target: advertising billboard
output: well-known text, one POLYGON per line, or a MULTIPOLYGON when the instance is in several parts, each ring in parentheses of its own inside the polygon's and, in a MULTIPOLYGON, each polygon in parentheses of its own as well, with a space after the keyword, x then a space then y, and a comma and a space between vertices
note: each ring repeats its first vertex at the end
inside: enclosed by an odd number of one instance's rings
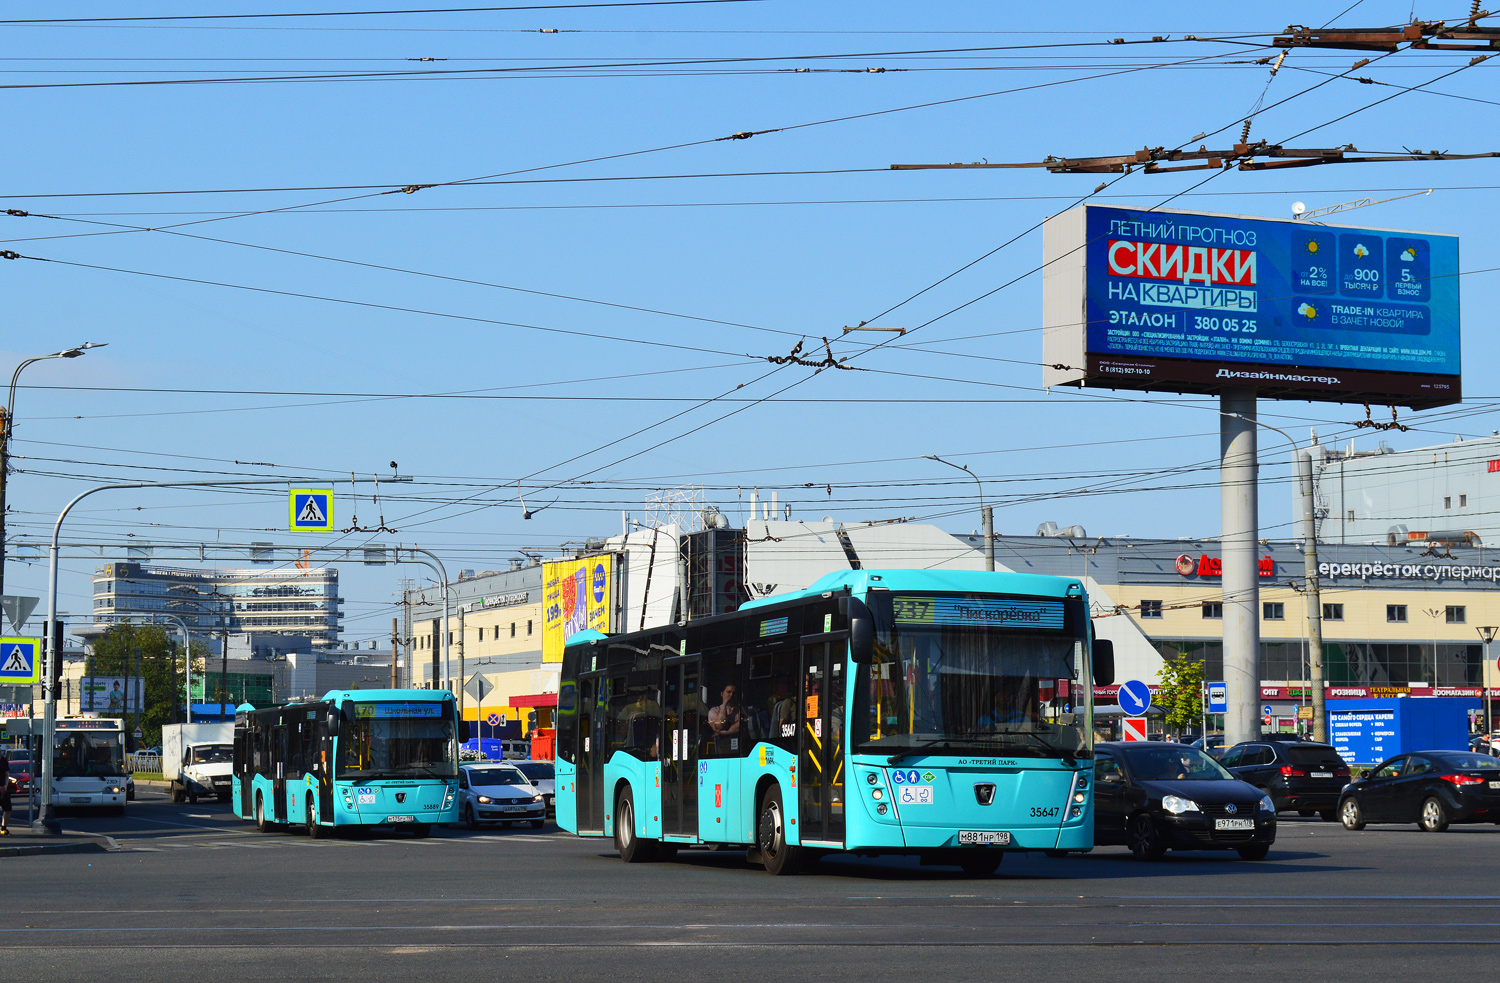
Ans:
POLYGON ((614 630, 613 618, 616 568, 615 554, 601 554, 581 558, 543 563, 543 626, 542 649, 543 662, 561 662, 565 640, 576 632, 591 629, 607 633, 614 630))
POLYGON ((1044 226, 1044 384, 1202 393, 1249 387, 1266 397, 1430 407, 1460 401, 1458 240, 1454 236, 1176 211, 1084 205, 1048 219, 1044 226))
POLYGON ((143 713, 143 677, 120 677, 84 676, 79 681, 79 712, 90 713, 143 713))

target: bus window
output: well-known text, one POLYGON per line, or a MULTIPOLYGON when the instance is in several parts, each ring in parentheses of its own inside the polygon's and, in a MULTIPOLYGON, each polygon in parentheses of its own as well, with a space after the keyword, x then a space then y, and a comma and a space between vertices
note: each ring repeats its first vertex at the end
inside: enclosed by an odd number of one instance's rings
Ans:
POLYGON ((656 672, 639 670, 611 678, 610 715, 610 752, 621 750, 643 760, 655 760, 658 754, 661 725, 661 707, 657 699, 659 681, 656 672))

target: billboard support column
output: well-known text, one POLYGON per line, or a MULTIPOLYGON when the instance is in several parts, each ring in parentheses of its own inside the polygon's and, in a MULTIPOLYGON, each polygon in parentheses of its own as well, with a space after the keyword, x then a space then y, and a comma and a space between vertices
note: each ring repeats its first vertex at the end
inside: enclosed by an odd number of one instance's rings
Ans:
POLYGON ((1228 389, 1221 393, 1221 460, 1223 656, 1227 695, 1224 746, 1260 738, 1258 711, 1260 694, 1259 653, 1258 515, 1257 472, 1256 394, 1254 389, 1228 389))
POLYGON ((1310 451, 1298 453, 1296 454, 1302 505, 1302 519, 1304 526, 1304 553, 1307 611, 1309 668, 1313 717, 1312 740, 1326 744, 1327 737, 1325 705, 1324 662, 1321 619, 1321 598, 1319 586, 1315 492, 1310 451))

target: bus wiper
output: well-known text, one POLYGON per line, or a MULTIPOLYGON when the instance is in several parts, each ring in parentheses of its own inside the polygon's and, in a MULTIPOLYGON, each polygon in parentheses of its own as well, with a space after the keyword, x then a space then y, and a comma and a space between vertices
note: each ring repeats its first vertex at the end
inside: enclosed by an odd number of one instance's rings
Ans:
POLYGON ((945 744, 952 744, 955 739, 952 735, 932 739, 914 747, 902 750, 888 757, 888 765, 894 765, 905 758, 919 754, 925 749, 945 744))

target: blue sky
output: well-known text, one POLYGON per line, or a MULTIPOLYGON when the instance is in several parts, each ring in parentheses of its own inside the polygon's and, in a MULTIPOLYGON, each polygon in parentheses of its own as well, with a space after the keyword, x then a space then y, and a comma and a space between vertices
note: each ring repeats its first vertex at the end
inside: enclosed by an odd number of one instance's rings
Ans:
MULTIPOLYGON (((890 163, 1035 160, 1177 145, 1242 117, 1266 88, 1263 39, 1291 22, 1325 23, 1348 3, 1218 5, 769 3, 166 24, 5 25, 4 85, 3 99, 8 137, 0 204, 35 214, 0 219, 0 248, 43 259, 0 263, 0 365, 93 339, 109 348, 28 368, 18 399, 10 538, 19 546, 42 540, 62 503, 93 482, 246 476, 339 480, 339 524, 384 516, 397 541, 440 551, 451 570, 501 568, 510 557, 614 532, 654 489, 702 483, 706 499, 736 518, 752 487, 775 488, 799 517, 924 518, 958 532, 977 526, 974 482, 923 454, 966 463, 982 478, 1002 532, 1029 533, 1045 519, 1107 535, 1212 536, 1218 528, 1216 404, 1207 399, 1043 393, 1040 387, 1040 233, 1020 233, 1091 192, 1101 177, 1028 170, 889 171, 890 163), (909 329, 1007 285, 838 372, 767 363, 804 338, 807 351, 859 321, 909 329), (82 85, 78 83, 365 74, 379 77, 204 84, 82 85), (716 138, 1041 85, 1033 89, 727 140, 716 138), (412 483, 385 484, 379 509, 368 496, 394 460, 412 483), (1013 243, 880 318, 882 313, 1011 239, 1013 243), (531 508, 556 503, 523 520, 517 481, 531 508), (500 72, 392 77, 393 71, 500 72), (445 392, 466 398, 373 398, 445 392)), ((1281 217, 1297 199, 1312 207, 1438 189, 1348 214, 1347 222, 1458 234, 1464 271, 1494 266, 1495 160, 1221 172, 1170 206, 1281 217)), ((284 542, 285 485, 254 492, 108 492, 80 507, 64 538, 83 544, 284 542)), ((1493 66, 1484 64, 1297 138, 1294 145, 1493 151, 1493 66)), ((1403 414, 1417 429, 1385 437, 1400 448, 1492 431, 1495 358, 1483 312, 1494 306, 1494 273, 1463 277, 1465 413, 1403 414)), ((1257 116, 1251 136, 1279 141, 1400 90, 1339 79, 1257 116)), ((384 634, 399 572, 341 564, 350 640, 384 634)), ((1265 94, 1268 106, 1348 68, 1360 53, 1294 51, 1265 94)), ((1356 72, 1382 83, 1418 86, 1466 64, 1466 55, 1407 51, 1356 72)), ((1348 440, 1359 406, 1264 404, 1268 423, 1348 440)), ((1263 440, 1262 535, 1288 535, 1291 503, 1278 437, 1263 440)), ((1097 200, 1150 207, 1210 174, 1126 176, 1097 200)), ((121 550, 71 547, 64 560, 62 609, 86 611, 89 571, 121 550)), ((1357 26, 1405 22, 1411 4, 1364 1, 1337 22, 1357 26)), ((9 563, 6 592, 42 593, 45 564, 9 563)), ((213 13, 372 9, 372 5, 214 5, 213 13)), ((8 18, 57 16, 54 5, 10 4, 8 18)), ((120 15, 117 5, 75 3, 69 16, 120 15)), ((833 348, 842 357, 890 336, 862 334, 833 348)), ((210 8, 161 3, 129 13, 199 13, 210 8)), ((304 538, 307 544, 360 545, 369 534, 304 538)), ((1416 16, 1460 17, 1453 3, 1416 16)), ((1238 125, 1208 142, 1234 143, 1238 125)))

